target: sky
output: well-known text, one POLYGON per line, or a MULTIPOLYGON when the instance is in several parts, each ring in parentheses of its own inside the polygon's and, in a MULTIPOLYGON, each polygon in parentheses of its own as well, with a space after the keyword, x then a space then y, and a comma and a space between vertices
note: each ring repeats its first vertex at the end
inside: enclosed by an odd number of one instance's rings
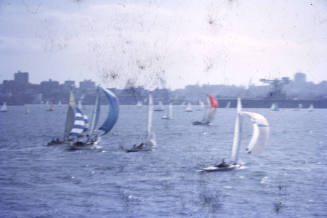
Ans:
POLYGON ((295 72, 303 72, 307 74, 307 79, 316 83, 327 79, 327 0, 319 0, 177 0, 110 0, 0 0, 0 81, 13 78, 13 74, 19 70, 30 73, 30 82, 37 83, 50 78, 57 81, 91 79, 102 85, 121 88, 127 83, 137 86, 142 85, 148 88, 164 87, 172 89, 181 88, 189 84, 214 84, 239 85, 260 84, 260 78, 272 79, 287 76, 292 78, 295 72))

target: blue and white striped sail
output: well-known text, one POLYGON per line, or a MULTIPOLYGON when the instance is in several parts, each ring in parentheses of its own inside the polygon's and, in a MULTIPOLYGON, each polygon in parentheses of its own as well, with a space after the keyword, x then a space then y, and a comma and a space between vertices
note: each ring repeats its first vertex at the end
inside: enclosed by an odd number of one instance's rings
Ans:
POLYGON ((108 106, 109 106, 108 115, 105 121, 99 129, 105 132, 101 135, 103 135, 107 134, 114 126, 118 119, 119 113, 119 101, 116 95, 108 89, 103 89, 104 92, 107 99, 109 103, 108 106))
POLYGON ((75 118, 74 121, 73 128, 72 128, 70 133, 69 136, 74 136, 79 137, 83 136, 83 133, 87 130, 88 126, 88 120, 86 115, 77 107, 76 108, 75 118))

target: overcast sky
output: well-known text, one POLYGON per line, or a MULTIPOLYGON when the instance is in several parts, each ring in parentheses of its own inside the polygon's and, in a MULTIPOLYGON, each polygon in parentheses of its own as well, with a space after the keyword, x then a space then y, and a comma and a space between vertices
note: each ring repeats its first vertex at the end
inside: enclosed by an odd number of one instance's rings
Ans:
POLYGON ((316 82, 327 79, 327 0, 212 0, 208 1, 194 0, 167 0, 163 1, 141 0, 122 1, 118 0, 0 0, 0 80, 13 79, 13 73, 18 70, 30 72, 30 82, 37 83, 50 78, 61 81, 70 79, 77 80, 90 79, 107 86, 123 87, 128 79, 137 85, 145 85, 148 89, 163 85, 173 89, 196 83, 248 85, 250 81, 258 84, 259 78, 272 78, 286 76, 293 77, 294 73, 300 71, 307 74, 308 80, 316 82))

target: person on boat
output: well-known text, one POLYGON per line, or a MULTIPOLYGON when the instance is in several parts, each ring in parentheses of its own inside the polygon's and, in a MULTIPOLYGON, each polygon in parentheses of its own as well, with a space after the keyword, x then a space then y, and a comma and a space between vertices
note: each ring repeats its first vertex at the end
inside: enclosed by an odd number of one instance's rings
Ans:
POLYGON ((223 167, 227 167, 230 165, 226 163, 224 158, 223 158, 221 163, 215 166, 220 168, 223 167))

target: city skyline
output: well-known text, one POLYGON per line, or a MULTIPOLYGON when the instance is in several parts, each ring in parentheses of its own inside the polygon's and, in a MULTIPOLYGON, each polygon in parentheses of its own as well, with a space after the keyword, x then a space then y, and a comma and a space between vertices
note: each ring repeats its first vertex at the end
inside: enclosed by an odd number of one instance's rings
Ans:
POLYGON ((0 57, 2 61, 0 68, 0 80, 12 79, 12 74, 18 70, 31 72, 31 83, 37 83, 51 78, 61 82, 68 80, 80 81, 89 79, 106 86, 123 88, 128 79, 137 86, 144 86, 149 89, 164 86, 171 89, 181 88, 191 84, 210 84, 241 85, 246 86, 251 82, 258 85, 261 78, 275 79, 285 76, 290 77, 297 72, 306 72, 308 80, 317 83, 327 79, 327 62, 325 52, 327 48, 327 4, 322 1, 311 2, 307 1, 233 1, 181 1, 177 3, 173 1, 160 2, 154 1, 110 1, 67 1, 63 3, 59 1, 45 2, 37 0, 25 1, 13 1, 3 0, 0 4, 0 23, 2 27, 0 31, 0 57))

